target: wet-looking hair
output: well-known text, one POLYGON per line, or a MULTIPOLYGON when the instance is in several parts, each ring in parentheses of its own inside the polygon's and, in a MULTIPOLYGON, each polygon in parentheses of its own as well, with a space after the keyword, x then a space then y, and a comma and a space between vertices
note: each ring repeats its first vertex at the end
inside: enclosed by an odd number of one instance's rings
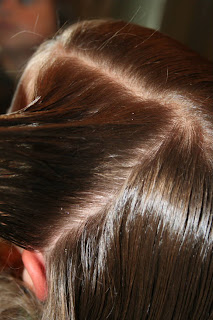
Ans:
POLYGON ((48 288, 48 296, 42 311, 42 320, 124 319, 161 320, 213 320, 213 257, 212 252, 213 230, 213 69, 211 64, 173 40, 155 31, 118 21, 87 21, 73 26, 43 45, 29 63, 20 82, 13 104, 13 110, 25 108, 17 112, 0 117, 0 236, 26 249, 43 251, 46 261, 48 288))

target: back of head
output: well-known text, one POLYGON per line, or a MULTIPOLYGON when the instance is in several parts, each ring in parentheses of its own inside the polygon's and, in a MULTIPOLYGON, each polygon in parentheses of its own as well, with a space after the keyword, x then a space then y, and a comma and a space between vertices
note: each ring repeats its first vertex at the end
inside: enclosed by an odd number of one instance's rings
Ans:
POLYGON ((171 39, 155 31, 118 21, 91 21, 77 24, 67 29, 53 40, 44 44, 29 63, 20 82, 13 104, 13 111, 26 107, 17 113, 0 118, 0 161, 1 165, 0 184, 0 232, 3 237, 29 250, 41 250, 45 255, 48 286, 48 297, 44 306, 43 319, 149 319, 161 320, 186 319, 207 320, 213 317, 213 292, 211 288, 213 279, 212 238, 212 161, 213 157, 212 142, 212 97, 213 79, 212 66, 197 55, 171 39))

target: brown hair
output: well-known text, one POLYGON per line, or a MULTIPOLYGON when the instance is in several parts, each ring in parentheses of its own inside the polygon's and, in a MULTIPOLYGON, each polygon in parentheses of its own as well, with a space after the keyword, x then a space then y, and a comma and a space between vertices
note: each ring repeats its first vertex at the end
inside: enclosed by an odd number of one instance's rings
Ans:
POLYGON ((48 286, 48 297, 43 309, 43 320, 92 319, 156 319, 210 320, 213 316, 212 204, 213 155, 212 138, 213 134, 212 101, 213 75, 212 65, 173 40, 155 31, 118 21, 87 21, 70 27, 53 40, 44 44, 30 62, 19 85, 13 104, 14 109, 26 108, 16 113, 0 117, 0 234, 4 238, 30 250, 43 250, 46 258, 48 286))

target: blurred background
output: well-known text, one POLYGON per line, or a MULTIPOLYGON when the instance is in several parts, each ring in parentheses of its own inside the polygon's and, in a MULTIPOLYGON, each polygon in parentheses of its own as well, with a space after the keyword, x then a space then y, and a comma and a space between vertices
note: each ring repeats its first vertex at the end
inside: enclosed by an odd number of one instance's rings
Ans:
POLYGON ((61 26, 85 19, 108 17, 121 19, 159 30, 167 34, 185 44, 209 60, 213 60, 213 0, 57 0, 0 0, 0 113, 5 113, 9 106, 18 80, 26 62, 40 43, 54 34, 61 26))

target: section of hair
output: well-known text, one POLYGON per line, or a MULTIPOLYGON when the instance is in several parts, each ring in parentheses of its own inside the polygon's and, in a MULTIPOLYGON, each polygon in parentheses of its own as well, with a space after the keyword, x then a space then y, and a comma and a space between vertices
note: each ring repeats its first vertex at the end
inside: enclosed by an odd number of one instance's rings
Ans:
POLYGON ((21 281, 19 281, 10 275, 5 273, 3 275, 1 272, 0 277, 0 316, 1 320, 34 320, 41 319, 40 308, 39 302, 37 300, 30 291, 24 285, 21 281))

